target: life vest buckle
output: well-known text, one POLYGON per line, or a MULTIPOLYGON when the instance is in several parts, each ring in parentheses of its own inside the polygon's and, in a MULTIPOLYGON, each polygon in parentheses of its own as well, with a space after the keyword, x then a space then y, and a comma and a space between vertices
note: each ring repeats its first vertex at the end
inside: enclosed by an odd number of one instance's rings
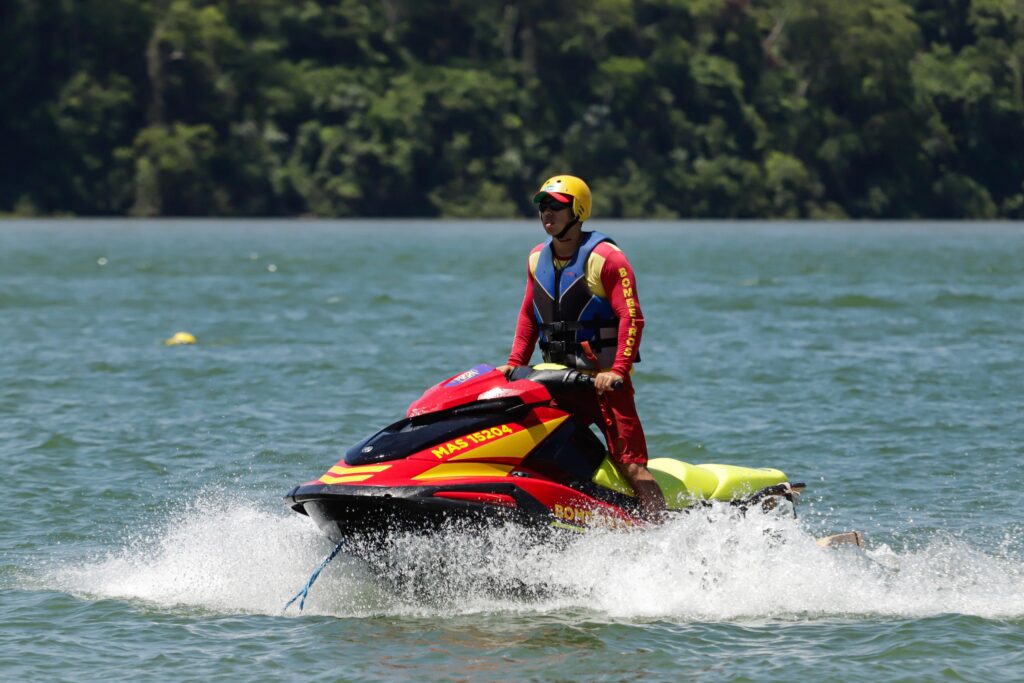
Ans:
POLYGON ((565 354, 568 350, 566 341, 549 341, 541 345, 543 351, 548 354, 557 355, 565 354))
POLYGON ((545 331, 549 333, 556 333, 575 332, 584 328, 584 325, 577 321, 557 321, 550 323, 546 323, 542 325, 545 331))

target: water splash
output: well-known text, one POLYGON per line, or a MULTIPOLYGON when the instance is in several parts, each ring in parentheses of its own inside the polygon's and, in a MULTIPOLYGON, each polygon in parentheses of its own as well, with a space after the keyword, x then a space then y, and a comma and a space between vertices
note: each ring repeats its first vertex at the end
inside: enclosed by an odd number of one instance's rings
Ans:
MULTIPOLYGON (((474 534, 452 531, 435 536, 403 535, 369 561, 343 552, 324 572, 307 602, 305 613, 353 617, 377 615, 434 616, 496 612, 585 612, 616 619, 711 621, 875 616, 916 617, 956 613, 992 618, 1020 618, 1024 613, 1024 560, 1010 552, 984 551, 965 541, 938 534, 916 549, 897 551, 883 544, 867 550, 819 548, 801 521, 783 517, 738 516, 724 508, 683 516, 660 528, 633 533, 600 532, 570 537, 555 545, 536 545, 518 528, 505 527, 474 534)), ((72 593, 93 597, 138 600, 161 606, 239 613, 276 614, 332 546, 305 517, 267 507, 264 500, 209 496, 172 514, 151 530, 136 534, 119 547, 84 562, 59 562, 43 571, 42 584, 72 593)))

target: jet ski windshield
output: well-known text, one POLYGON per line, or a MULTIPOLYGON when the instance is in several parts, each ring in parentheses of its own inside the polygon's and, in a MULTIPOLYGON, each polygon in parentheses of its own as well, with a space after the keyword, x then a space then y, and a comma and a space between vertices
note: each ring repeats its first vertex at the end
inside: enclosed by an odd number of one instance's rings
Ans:
POLYGON ((346 451, 344 462, 351 466, 371 464, 403 458, 442 442, 461 435, 501 424, 515 418, 520 411, 527 408, 517 399, 501 399, 462 406, 453 410, 406 418, 392 424, 358 443, 346 451))

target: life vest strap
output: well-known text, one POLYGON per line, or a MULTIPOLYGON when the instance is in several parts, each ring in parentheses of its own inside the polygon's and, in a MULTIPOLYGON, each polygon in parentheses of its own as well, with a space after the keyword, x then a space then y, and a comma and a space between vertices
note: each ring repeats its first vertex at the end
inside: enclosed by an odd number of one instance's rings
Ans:
POLYGON ((597 333, 588 341, 595 352, 604 348, 617 346, 618 341, 617 336, 618 322, 606 321, 590 320, 592 321, 564 321, 540 325, 544 335, 538 343, 542 351, 553 354, 563 354, 571 351, 577 353, 582 350, 581 344, 573 339, 558 339, 557 336, 577 332, 581 330, 593 330, 597 333), (616 332, 615 336, 608 338, 602 337, 600 333, 603 329, 616 332))
POLYGON ((560 321, 549 323, 542 323, 540 326, 542 331, 547 334, 567 332, 576 332, 582 330, 618 329, 618 321, 604 321, 595 319, 584 321, 560 321))

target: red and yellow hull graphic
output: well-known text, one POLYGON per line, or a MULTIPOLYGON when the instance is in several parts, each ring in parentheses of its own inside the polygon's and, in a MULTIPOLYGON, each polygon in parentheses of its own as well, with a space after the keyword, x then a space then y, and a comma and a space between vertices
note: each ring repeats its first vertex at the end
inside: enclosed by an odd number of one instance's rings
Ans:
POLYGON ((374 465, 347 466, 343 459, 319 478, 319 482, 325 484, 395 485, 404 481, 412 483, 451 479, 507 477, 531 452, 569 417, 552 410, 550 417, 525 423, 508 423, 469 433, 436 445, 403 459, 374 465))
MULTIPOLYGON (((475 432, 449 441, 429 449, 429 454, 439 460, 450 461, 497 461, 512 464, 518 464, 542 441, 568 418, 563 415, 529 425, 514 423, 505 424, 475 432)), ((424 457, 423 453, 414 457, 424 457)))
POLYGON ((391 468, 392 464, 370 465, 348 467, 341 463, 331 468, 328 472, 321 476, 318 481, 325 484, 356 483, 368 480, 377 474, 385 471, 391 468))

